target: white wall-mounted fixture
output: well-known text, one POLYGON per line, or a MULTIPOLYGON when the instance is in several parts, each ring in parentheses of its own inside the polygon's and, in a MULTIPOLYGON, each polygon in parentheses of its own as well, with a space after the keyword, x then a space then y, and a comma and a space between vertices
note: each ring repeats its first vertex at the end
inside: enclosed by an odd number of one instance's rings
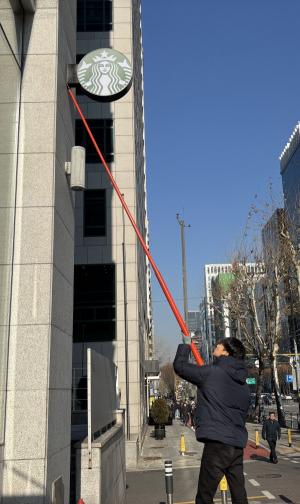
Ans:
POLYGON ((78 146, 74 146, 71 150, 71 161, 65 163, 65 170, 66 174, 70 177, 70 186, 72 190, 77 191, 86 189, 85 180, 85 171, 86 151, 84 147, 78 146))

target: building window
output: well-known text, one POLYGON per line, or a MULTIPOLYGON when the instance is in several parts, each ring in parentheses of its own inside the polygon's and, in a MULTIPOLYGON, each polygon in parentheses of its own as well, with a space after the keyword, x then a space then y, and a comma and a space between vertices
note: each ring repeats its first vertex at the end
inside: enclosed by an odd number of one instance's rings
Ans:
POLYGON ((84 210, 83 214, 84 222, 84 237, 91 237, 106 236, 106 190, 96 190, 88 190, 84 191, 84 210))
POLYGON ((74 342, 93 342, 110 341, 115 339, 115 327, 116 323, 115 316, 116 311, 115 300, 116 293, 115 284, 115 264, 103 264, 101 265, 75 265, 74 276, 74 311, 73 338, 74 342))
MULTIPOLYGON (((89 119, 88 123, 99 147, 107 163, 114 161, 113 146, 113 119, 89 119)), ((99 158, 94 146, 81 120, 82 119, 76 119, 76 130, 75 137, 76 145, 80 145, 86 148, 86 163, 99 163, 99 158)))
POLYGON ((77 32, 93 32, 112 31, 112 0, 77 0, 77 32))

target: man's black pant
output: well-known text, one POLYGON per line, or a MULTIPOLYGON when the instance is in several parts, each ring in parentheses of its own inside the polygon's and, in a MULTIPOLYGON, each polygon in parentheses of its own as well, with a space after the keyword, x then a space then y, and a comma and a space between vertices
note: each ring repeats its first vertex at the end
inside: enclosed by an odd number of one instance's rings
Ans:
POLYGON ((217 488, 222 477, 225 475, 230 489, 232 504, 248 504, 245 488, 243 469, 243 449, 235 447, 218 442, 212 441, 205 442, 202 458, 195 504, 212 504, 217 488))
POLYGON ((269 443, 270 451, 270 462, 277 461, 276 446, 276 440, 272 439, 267 439, 268 445, 269 443))

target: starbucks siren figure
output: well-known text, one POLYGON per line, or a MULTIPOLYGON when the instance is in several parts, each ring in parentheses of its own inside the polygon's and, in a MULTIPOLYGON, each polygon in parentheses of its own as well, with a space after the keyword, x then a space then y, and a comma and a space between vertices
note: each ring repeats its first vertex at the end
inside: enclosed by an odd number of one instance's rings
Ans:
POLYGON ((86 84, 87 87, 92 86, 96 92, 98 94, 102 96, 108 96, 115 93, 118 93, 126 83, 126 82, 122 80, 118 74, 118 65, 114 63, 112 59, 108 58, 109 59, 99 58, 95 59, 95 64, 92 65, 92 75, 90 79, 86 84))
POLYGON ((123 54, 111 49, 105 49, 101 50, 95 50, 83 57, 77 68, 77 73, 79 84, 89 93, 101 97, 112 97, 123 92, 127 92, 132 79, 132 69, 130 63, 123 54))

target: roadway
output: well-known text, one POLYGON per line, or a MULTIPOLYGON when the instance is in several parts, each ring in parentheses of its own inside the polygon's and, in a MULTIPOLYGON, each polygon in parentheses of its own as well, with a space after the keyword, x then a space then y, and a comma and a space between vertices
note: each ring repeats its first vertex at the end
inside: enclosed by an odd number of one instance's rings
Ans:
MULTIPOLYGON (((250 460, 246 461, 244 465, 246 487, 249 503, 254 504, 264 504, 269 502, 275 504, 281 504, 285 503, 296 504, 300 503, 300 453, 296 456, 283 458, 279 455, 279 463, 276 465, 269 463, 268 459, 250 460)), ((133 472, 128 473, 127 478, 127 504, 161 504, 165 502, 164 472, 155 470, 157 471, 133 472)), ((194 499, 196 492, 199 468, 187 468, 174 470, 174 504, 194 504, 194 499)), ((219 491, 215 497, 215 502, 221 502, 221 496, 219 491)))
MULTIPOLYGON (((178 422, 174 422, 173 426, 167 427, 167 435, 164 441, 157 441, 151 437, 151 428, 147 433, 144 447, 138 470, 133 470, 127 473, 127 504, 161 504, 166 502, 163 461, 168 458, 173 459, 174 471, 174 504, 194 504, 194 499, 196 492, 199 469, 202 451, 202 444, 195 441, 193 431, 178 422), (187 446, 187 455, 181 458, 178 452, 180 433, 184 433, 187 446)), ((262 444, 257 450, 252 440, 248 444, 244 457, 244 467, 246 487, 248 496, 249 504, 262 504, 270 501, 274 504, 279 504, 287 503, 300 504, 300 446, 297 441, 292 448, 288 448, 285 439, 279 447, 278 459, 279 463, 275 465, 269 462, 269 451, 262 444)), ((215 498, 216 503, 221 502, 220 491, 215 498)), ((253 440, 253 431, 251 427, 250 436, 253 440)))

